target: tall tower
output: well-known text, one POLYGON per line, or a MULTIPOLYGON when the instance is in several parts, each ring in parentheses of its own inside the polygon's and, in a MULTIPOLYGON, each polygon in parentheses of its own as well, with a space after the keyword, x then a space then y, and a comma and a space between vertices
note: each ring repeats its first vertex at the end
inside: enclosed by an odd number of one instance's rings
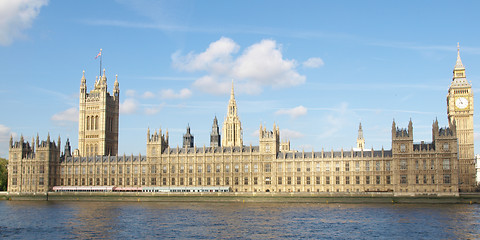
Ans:
POLYGON ((473 191, 475 184, 475 178, 474 147, 473 116, 474 109, 473 100, 473 92, 470 83, 467 81, 465 73, 465 68, 461 60, 459 50, 459 45, 457 45, 457 58, 453 73, 453 78, 447 96, 447 113, 450 124, 455 124, 458 143, 459 173, 460 179, 459 178, 460 191, 473 191))
POLYGON ((107 90, 107 80, 104 68, 102 76, 98 77, 95 82, 94 89, 87 93, 87 88, 86 84, 85 71, 83 71, 83 75, 81 81, 79 102, 79 150, 80 156, 111 155, 118 155, 118 139, 119 117, 119 92, 118 75, 116 76, 112 97, 107 90))
POLYGON ((359 125, 357 141, 357 148, 360 149, 364 149, 365 147, 365 140, 363 136, 363 132, 361 122, 359 125))
POLYGON ((213 147, 219 147, 221 143, 221 134, 220 136, 219 131, 218 122, 216 116, 215 116, 212 127, 212 131, 210 135, 210 146, 213 147))
POLYGON ((234 95, 234 90, 233 79, 232 81, 231 95, 227 111, 227 116, 226 116, 223 124, 222 133, 223 133, 222 146, 226 147, 233 146, 238 146, 243 147, 242 132, 241 123, 237 111, 237 107, 234 95))

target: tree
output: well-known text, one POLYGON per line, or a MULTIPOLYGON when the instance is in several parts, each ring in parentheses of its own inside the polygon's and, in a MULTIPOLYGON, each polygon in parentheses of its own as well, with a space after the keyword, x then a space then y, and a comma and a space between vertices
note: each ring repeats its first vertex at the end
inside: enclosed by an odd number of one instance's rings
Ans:
POLYGON ((0 191, 7 191, 8 169, 7 171, 7 168, 8 160, 1 158, 0 159, 0 191))

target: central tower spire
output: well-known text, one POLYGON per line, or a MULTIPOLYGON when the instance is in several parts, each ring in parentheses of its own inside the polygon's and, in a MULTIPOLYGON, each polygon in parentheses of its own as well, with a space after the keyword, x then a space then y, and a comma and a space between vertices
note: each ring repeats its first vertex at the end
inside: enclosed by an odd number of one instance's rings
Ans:
POLYGON ((241 122, 240 121, 237 112, 237 107, 234 94, 234 85, 232 80, 231 94, 227 111, 227 115, 225 118, 222 130, 223 134, 222 145, 226 147, 231 146, 243 146, 241 122))
POLYGON ((357 148, 362 149, 364 149, 365 145, 365 140, 363 136, 363 132, 361 122, 360 122, 358 131, 357 144, 357 148))

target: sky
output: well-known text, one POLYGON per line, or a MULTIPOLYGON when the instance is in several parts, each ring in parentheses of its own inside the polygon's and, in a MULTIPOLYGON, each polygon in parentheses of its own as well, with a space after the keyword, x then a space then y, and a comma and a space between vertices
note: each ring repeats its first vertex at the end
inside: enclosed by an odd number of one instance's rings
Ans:
MULTIPOLYGON (((358 125, 362 125, 367 148, 391 149, 391 126, 394 119, 399 127, 407 128, 409 119, 413 120, 414 142, 431 141, 432 123, 437 118, 441 127, 447 126, 446 97, 451 80, 459 41, 461 57, 475 94, 480 92, 480 34, 478 30, 480 1, 220 1, 86 0, 82 1, 12 0, 0 2, 0 157, 8 157, 8 142, 11 135, 17 141, 22 134, 28 141, 38 134, 41 139, 62 137, 62 144, 69 138, 73 149, 78 147, 78 120, 79 86, 84 69, 89 91, 100 71, 99 60, 94 58, 102 48, 102 68, 106 68, 110 93, 117 73, 120 86, 120 113, 119 154, 146 154, 147 128, 169 130, 170 147, 180 146, 188 124, 198 147, 209 146, 209 138, 214 116, 218 118, 221 127, 226 113, 233 79, 239 116, 242 123, 244 145, 258 145, 258 131, 260 124, 271 130, 274 123, 280 128, 282 140, 290 140, 292 148, 300 151, 349 150, 356 145, 358 125)), ((480 153, 480 120, 474 114, 475 153, 480 153)), ((475 98, 474 105, 479 106, 480 99, 475 98)))

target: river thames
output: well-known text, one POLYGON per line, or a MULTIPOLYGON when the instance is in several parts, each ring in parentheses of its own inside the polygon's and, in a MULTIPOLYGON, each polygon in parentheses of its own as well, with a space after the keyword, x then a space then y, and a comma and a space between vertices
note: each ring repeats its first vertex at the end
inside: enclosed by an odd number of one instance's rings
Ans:
POLYGON ((169 238, 184 239, 216 239, 220 238, 235 239, 348 239, 352 238, 359 239, 383 238, 398 239, 480 239, 480 205, 422 204, 358 204, 252 203, 204 203, 126 202, 84 202, 0 201, 0 237, 12 239, 161 239, 169 238))

